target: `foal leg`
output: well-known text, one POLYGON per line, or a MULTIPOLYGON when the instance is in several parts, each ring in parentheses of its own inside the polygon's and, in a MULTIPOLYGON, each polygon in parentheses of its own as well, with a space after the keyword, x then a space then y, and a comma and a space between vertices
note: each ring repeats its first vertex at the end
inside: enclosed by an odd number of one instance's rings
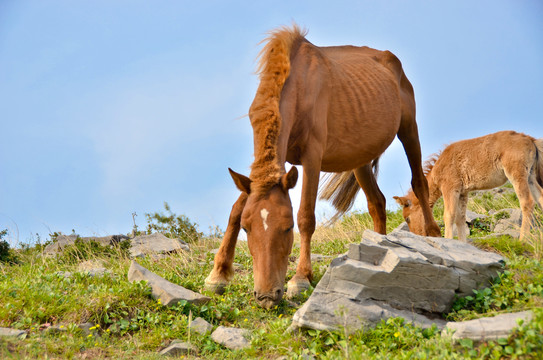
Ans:
MULTIPOLYGON (((457 191, 450 189, 442 189, 444 205, 444 213, 443 218, 445 225, 445 238, 453 239, 453 225, 460 216, 460 195, 457 191)), ((460 234, 463 233, 463 227, 459 227, 457 222, 458 237, 460 241, 460 234)))
POLYGON ((403 115, 399 131, 397 135, 403 146, 407 156, 411 170, 412 176, 411 186, 416 196, 420 203, 425 223, 425 235, 430 236, 440 237, 441 233, 439 227, 433 218, 433 214, 429 204, 429 194, 428 183, 424 175, 422 168, 422 156, 421 152, 417 126, 414 117, 414 112, 413 116, 403 115))
POLYGON ((219 294, 224 293, 225 287, 232 279, 234 274, 233 263, 235 252, 235 247, 240 228, 241 215, 247 200, 248 196, 246 193, 242 192, 238 199, 234 204, 231 211, 226 231, 218 251, 215 256, 213 269, 209 275, 205 280, 205 288, 219 294))
POLYGON ((537 181, 537 178, 535 173, 531 173, 528 181, 529 185, 532 195, 537 203, 538 203, 541 209, 542 211, 543 209, 543 189, 539 184, 537 181))
POLYGON ((519 200, 522 213, 522 223, 520 231, 520 240, 523 240, 530 232, 531 225, 532 219, 532 215, 534 207, 534 200, 531 193, 530 187, 528 183, 528 178, 527 174, 522 174, 516 173, 515 177, 510 174, 506 173, 506 175, 511 182, 513 186, 519 200))
POLYGON ((291 298, 300 294, 305 290, 309 289, 312 278, 311 251, 311 238, 315 230, 316 225, 315 214, 315 206, 318 188, 320 167, 305 165, 302 161, 303 167, 303 180, 301 201, 298 213, 297 221, 301 239, 300 254, 295 276, 288 282, 287 289, 287 297, 291 298))
POLYGON ((370 163, 355 170, 354 171, 355 176, 359 184, 363 190, 366 196, 368 205, 368 210, 373 220, 374 226, 374 231, 375 231, 381 234, 386 234, 386 200, 378 186, 374 175, 370 163))
POLYGON ((458 236, 458 240, 465 242, 467 241, 467 235, 469 235, 469 229, 466 223, 466 214, 468 197, 466 193, 460 193, 458 199, 458 205, 456 214, 455 219, 455 223, 457 228, 458 236))

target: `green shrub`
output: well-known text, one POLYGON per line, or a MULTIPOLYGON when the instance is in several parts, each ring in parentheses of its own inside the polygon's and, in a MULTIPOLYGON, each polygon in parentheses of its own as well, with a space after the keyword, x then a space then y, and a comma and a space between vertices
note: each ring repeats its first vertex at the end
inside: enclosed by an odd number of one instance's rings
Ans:
POLYGON ((10 247, 9 243, 5 240, 1 239, 8 234, 7 229, 3 229, 5 230, 0 231, 0 262, 6 263, 9 264, 13 264, 17 262, 17 259, 10 247))
POLYGON ((152 233, 153 231, 162 233, 167 237, 180 239, 188 243, 195 243, 203 237, 203 233, 199 232, 197 224, 191 222, 189 218, 184 215, 177 215, 172 212, 169 204, 165 201, 164 206, 166 213, 158 212, 145 214, 148 222, 148 233, 152 233))

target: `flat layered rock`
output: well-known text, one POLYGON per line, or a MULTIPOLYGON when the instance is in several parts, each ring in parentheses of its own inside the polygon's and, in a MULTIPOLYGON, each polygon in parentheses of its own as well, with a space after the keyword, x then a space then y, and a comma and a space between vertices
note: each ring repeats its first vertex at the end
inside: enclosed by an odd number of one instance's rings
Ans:
POLYGON ((152 295, 156 300, 160 299, 162 304, 166 306, 171 306, 182 300, 198 305, 204 304, 212 300, 208 297, 200 294, 168 281, 133 261, 132 262, 128 274, 128 280, 132 282, 145 280, 152 289, 152 295))
POLYGON ((365 230, 360 244, 351 244, 348 253, 333 260, 323 277, 306 303, 294 315, 293 322, 295 326, 319 329, 329 329, 348 328, 350 332, 363 327, 375 326, 381 319, 400 316, 410 322, 424 326, 430 326, 433 322, 442 329, 446 323, 438 318, 440 314, 449 311, 456 295, 463 296, 472 294, 472 290, 487 286, 503 267, 503 258, 496 254, 482 251, 467 243, 442 238, 424 237, 400 230, 396 230, 388 235, 382 235, 370 230, 365 230))

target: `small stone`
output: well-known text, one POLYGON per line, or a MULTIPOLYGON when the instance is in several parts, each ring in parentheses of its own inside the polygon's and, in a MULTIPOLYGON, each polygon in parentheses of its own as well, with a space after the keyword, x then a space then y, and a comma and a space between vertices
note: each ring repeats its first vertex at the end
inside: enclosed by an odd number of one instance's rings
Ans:
POLYGON ((448 322, 442 333, 443 336, 453 331, 452 338, 457 339, 467 338, 476 341, 480 341, 495 340, 501 338, 507 338, 511 333, 514 328, 518 327, 517 319, 521 319, 528 323, 533 317, 533 312, 529 311, 512 313, 460 322, 448 322))
POLYGON ((204 335, 212 330, 213 326, 208 322, 204 319, 200 317, 195 318, 197 319, 192 320, 192 321, 189 326, 190 331, 194 330, 200 334, 204 335))
POLYGON ((82 273, 84 273, 92 277, 99 277, 104 275, 108 273, 110 273, 110 271, 105 268, 103 262, 99 260, 88 260, 83 262, 78 265, 78 271, 82 273))
POLYGON ((160 233, 156 233, 149 235, 141 235, 136 237, 131 240, 130 254, 132 258, 144 256, 150 254, 166 254, 178 251, 190 251, 188 244, 181 240, 169 238, 160 233))
POLYGON ((211 335, 212 340, 232 350, 237 350, 246 348, 250 347, 250 343, 247 338, 250 334, 248 330, 239 328, 228 328, 223 326, 219 326, 211 335))
POLYGON ((172 356, 174 357, 191 353, 195 354, 199 351, 195 346, 187 342, 184 342, 180 340, 174 340, 168 347, 160 351, 160 355, 168 356, 172 356))
POLYGON ((22 337, 27 333, 25 332, 26 331, 9 328, 0 327, 0 338, 3 337, 15 337, 20 338, 22 337))
POLYGON ((133 260, 128 273, 128 280, 132 282, 146 280, 152 289, 152 296, 156 299, 160 299, 163 305, 170 306, 175 304, 182 300, 198 305, 204 304, 212 300, 208 297, 192 291, 181 286, 170 282, 161 277, 138 264, 133 260))
POLYGON ((65 332, 67 332, 67 329, 65 325, 56 324, 58 325, 54 325, 47 328, 46 331, 49 334, 59 334, 65 332))

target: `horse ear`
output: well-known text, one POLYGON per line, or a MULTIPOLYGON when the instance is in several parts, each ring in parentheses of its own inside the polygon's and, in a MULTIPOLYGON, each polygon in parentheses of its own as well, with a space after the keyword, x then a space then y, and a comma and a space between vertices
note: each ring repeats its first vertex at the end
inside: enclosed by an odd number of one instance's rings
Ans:
POLYGON ((228 169, 233 180, 237 188, 241 191, 247 193, 245 194, 250 194, 250 191, 252 180, 249 178, 236 172, 229 168, 230 169, 228 169))
POLYGON ((408 207, 411 206, 411 199, 410 201, 407 197, 403 197, 393 196, 397 203, 404 207, 408 207))
POLYGON ((288 173, 283 175, 281 178, 281 184, 284 190, 288 190, 293 188, 296 184, 298 177, 298 171, 296 167, 292 165, 292 167, 288 173))

